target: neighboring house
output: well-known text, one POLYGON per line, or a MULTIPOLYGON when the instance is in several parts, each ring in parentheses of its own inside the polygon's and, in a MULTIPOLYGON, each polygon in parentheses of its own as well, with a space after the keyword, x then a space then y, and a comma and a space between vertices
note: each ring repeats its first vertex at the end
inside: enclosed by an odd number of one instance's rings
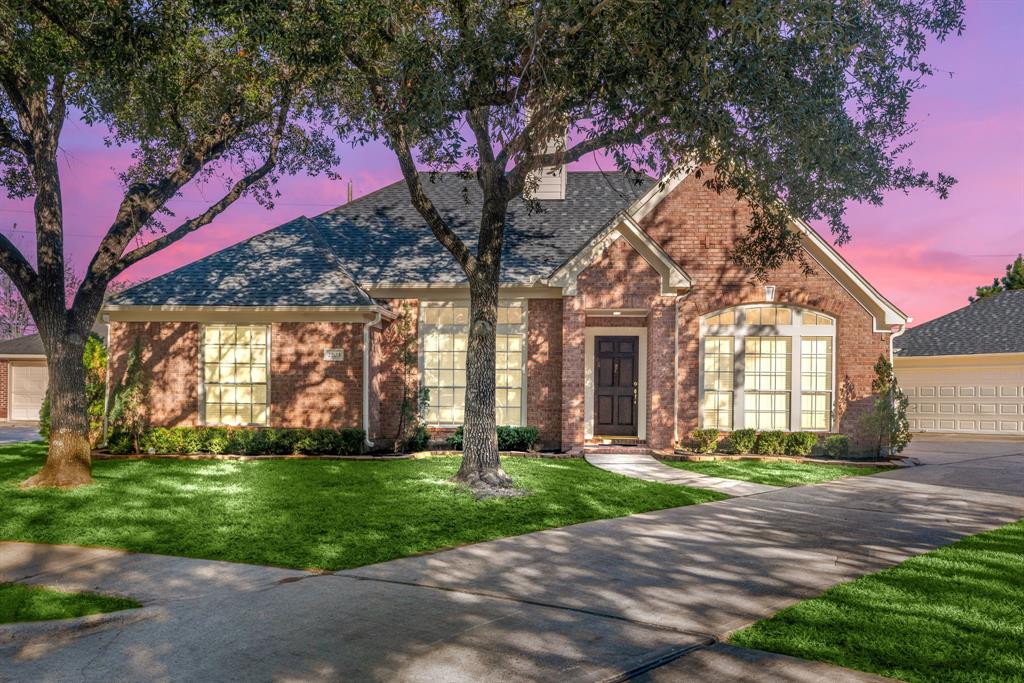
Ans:
MULTIPOLYGON (((729 260, 733 244, 747 229, 751 213, 744 203, 709 190, 693 175, 679 174, 662 184, 649 179, 637 187, 620 174, 562 172, 541 177, 539 213, 519 199, 510 205, 503 257, 497 348, 498 423, 537 425, 544 448, 578 450, 588 442, 621 439, 666 449, 697 426, 853 432, 858 412, 868 407, 874 361, 888 350, 891 331, 909 320, 847 264, 824 239, 798 220, 812 274, 806 276, 798 263, 787 264, 761 282, 729 260)), ((152 422, 163 425, 244 424, 279 426, 363 426, 373 441, 395 438, 404 383, 395 317, 412 315, 417 343, 419 381, 431 392, 426 421, 440 434, 463 422, 468 292, 462 273, 410 204, 405 184, 400 181, 311 219, 301 217, 115 296, 103 311, 111 323, 111 364, 115 381, 124 370, 126 352, 138 339, 151 377, 152 422)), ((474 245, 482 201, 476 182, 444 174, 425 181, 427 192, 456 231, 474 245)))
MULTIPOLYGON (((40 408, 48 386, 48 374, 45 351, 39 334, 33 334, 0 342, 0 420, 38 422, 40 408)), ((106 339, 107 326, 99 323, 93 327, 93 332, 106 339)))
POLYGON ((980 299, 974 303, 911 329, 893 341, 896 348, 895 368, 898 379, 909 399, 908 417, 912 431, 1012 435, 1024 436, 1024 290, 1004 292, 980 299))

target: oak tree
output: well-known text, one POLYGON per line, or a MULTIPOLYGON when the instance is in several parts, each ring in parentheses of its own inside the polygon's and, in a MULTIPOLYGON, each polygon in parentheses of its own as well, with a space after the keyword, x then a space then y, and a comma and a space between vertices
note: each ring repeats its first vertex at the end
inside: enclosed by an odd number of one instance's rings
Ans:
POLYGON ((905 155, 915 127, 907 115, 911 96, 934 71, 923 55, 927 42, 962 31, 962 0, 808 0, 733 2, 710 0, 619 2, 605 0, 384 0, 368 3, 320 0, 308 18, 325 29, 312 50, 332 78, 320 86, 325 114, 345 138, 358 142, 381 138, 396 155, 411 201, 435 237, 461 266, 471 295, 463 461, 456 479, 476 486, 503 487, 512 484, 499 462, 495 429, 495 327, 507 210, 510 200, 530 192, 542 169, 573 162, 600 150, 623 171, 664 177, 682 167, 701 168, 708 187, 735 195, 751 204, 754 219, 734 255, 761 274, 800 254, 800 237, 789 216, 826 220, 839 244, 850 238, 843 216, 848 201, 881 202, 884 192, 922 188, 945 196, 954 179, 917 170, 905 155), (461 239, 429 196, 429 171, 455 170, 476 181, 483 196, 476 240, 461 239))
POLYGON ((74 486, 91 481, 83 349, 109 283, 127 268, 206 225, 242 196, 272 205, 277 177, 304 167, 316 173, 336 163, 331 142, 296 117, 307 78, 301 67, 304 26, 256 5, 237 10, 231 5, 180 0, 91 2, 87 0, 42 0, 32 3, 0 0, 0 180, 9 197, 33 200, 35 253, 22 253, 6 236, 0 235, 0 267, 17 287, 41 336, 48 360, 51 430, 46 464, 23 486, 74 486), (91 133, 131 150, 131 164, 120 172, 123 190, 70 303, 66 300, 64 273, 71 255, 65 252, 60 147, 64 124, 73 119, 84 121, 91 133), (178 220, 167 204, 183 190, 204 183, 212 199, 196 215, 178 220))

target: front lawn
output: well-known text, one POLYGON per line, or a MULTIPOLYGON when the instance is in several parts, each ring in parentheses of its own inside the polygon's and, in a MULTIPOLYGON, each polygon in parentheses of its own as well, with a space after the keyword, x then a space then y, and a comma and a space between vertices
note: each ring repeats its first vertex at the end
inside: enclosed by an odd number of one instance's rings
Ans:
POLYGON ((115 547, 134 551, 303 568, 340 569, 369 564, 428 551, 588 521, 722 499, 723 494, 623 477, 592 467, 582 460, 506 458, 503 467, 532 495, 477 501, 469 492, 446 481, 457 471, 458 458, 391 461, 191 461, 161 460, 101 461, 93 464, 94 485, 71 490, 19 490, 17 484, 40 468, 46 451, 42 443, 0 447, 0 539, 115 547))
POLYGON ((8 583, 0 583, 0 624, 58 619, 64 619, 141 607, 139 603, 130 599, 91 593, 69 593, 36 586, 8 583))
POLYGON ((895 567, 833 588, 817 598, 802 602, 733 635, 730 641, 736 645, 817 660, 911 682, 1024 682, 1024 520, 978 535, 909 560, 895 567))
POLYGON ((890 470, 895 468, 888 466, 857 466, 786 461, 731 460, 716 460, 714 461, 665 461, 665 464, 681 469, 711 476, 785 487, 819 483, 849 476, 868 475, 890 470))

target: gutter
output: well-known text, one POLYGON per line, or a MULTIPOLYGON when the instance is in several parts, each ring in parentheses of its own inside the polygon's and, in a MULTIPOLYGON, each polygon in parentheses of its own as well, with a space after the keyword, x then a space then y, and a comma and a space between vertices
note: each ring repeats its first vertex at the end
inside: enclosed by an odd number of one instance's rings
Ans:
POLYGON ((907 331, 907 324, 902 324, 897 332, 891 332, 889 342, 890 362, 895 368, 895 361, 894 340, 903 334, 907 331))
POLYGON ((382 314, 378 310, 373 321, 364 323, 363 330, 362 406, 362 419, 364 434, 364 442, 367 449, 372 449, 375 444, 369 439, 370 427, 369 407, 370 389, 370 353, 371 349, 370 340, 371 329, 378 327, 382 319, 382 314))

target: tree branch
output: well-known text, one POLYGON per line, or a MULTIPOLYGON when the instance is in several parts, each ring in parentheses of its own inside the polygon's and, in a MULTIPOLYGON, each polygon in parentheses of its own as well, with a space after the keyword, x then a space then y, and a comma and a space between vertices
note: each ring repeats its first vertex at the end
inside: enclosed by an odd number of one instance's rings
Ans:
POLYGON ((451 253, 462 268, 467 277, 472 277, 476 270, 477 264, 476 259, 467 246, 447 224, 425 192, 411 150, 411 146, 404 126, 392 107, 380 77, 367 62, 353 50, 347 50, 346 56, 351 64, 366 78, 377 106, 382 112, 388 112, 383 117, 383 127, 391 147, 396 153, 413 205, 424 219, 437 240, 451 253))
POLYGON ((22 295, 27 301, 32 292, 36 291, 38 277, 32 266, 28 262, 18 248, 11 242, 7 236, 0 234, 0 267, 18 288, 22 295))
POLYGON ((137 248, 122 256, 114 267, 110 279, 140 260, 176 242, 209 223, 233 203, 250 188, 264 178, 276 165, 280 147, 286 132, 291 104, 289 96, 282 103, 278 119, 267 156, 263 164, 240 179, 216 202, 200 215, 187 221, 172 231, 137 248))

